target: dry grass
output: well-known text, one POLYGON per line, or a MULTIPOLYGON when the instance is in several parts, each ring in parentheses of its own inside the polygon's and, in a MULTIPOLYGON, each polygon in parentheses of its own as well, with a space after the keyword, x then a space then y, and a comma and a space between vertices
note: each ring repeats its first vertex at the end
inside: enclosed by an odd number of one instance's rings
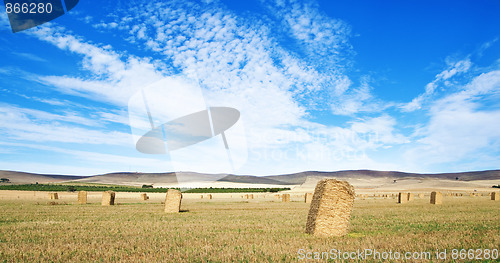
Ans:
POLYGON ((98 261, 139 262, 285 262, 297 261, 299 248, 308 251, 328 251, 333 248, 346 251, 369 248, 385 251, 428 251, 457 249, 500 248, 500 202, 492 202, 489 197, 444 198, 442 206, 429 205, 429 200, 416 200, 403 206, 399 205, 392 199, 355 200, 350 231, 347 236, 335 238, 320 238, 303 233, 309 206, 303 202, 248 202, 236 197, 234 202, 217 201, 209 202, 195 198, 183 200, 183 213, 165 214, 161 202, 148 202, 122 203, 109 207, 102 207, 98 201, 85 205, 71 204, 47 205, 46 200, 0 200, 0 261, 45 262, 94 262, 98 261))

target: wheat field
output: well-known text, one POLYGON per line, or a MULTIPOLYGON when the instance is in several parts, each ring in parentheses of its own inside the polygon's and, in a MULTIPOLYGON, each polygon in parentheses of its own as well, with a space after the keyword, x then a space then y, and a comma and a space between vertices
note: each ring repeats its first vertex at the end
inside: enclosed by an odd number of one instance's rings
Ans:
POLYGON ((0 262, 148 262, 280 262, 311 261, 302 259, 305 252, 350 251, 373 249, 380 251, 404 252, 429 251, 434 256, 435 250, 470 249, 500 249, 500 202, 491 201, 489 197, 443 197, 443 205, 430 205, 428 199, 418 199, 406 204, 397 204, 395 199, 371 198, 355 201, 349 234, 343 237, 331 238, 314 237, 304 233, 309 204, 296 201, 285 203, 275 198, 247 200, 235 195, 233 200, 229 198, 217 200, 216 195, 213 200, 186 198, 182 201, 181 213, 173 214, 164 213, 162 203, 158 201, 140 201, 137 193, 137 199, 117 199, 117 206, 102 207, 99 201, 90 199, 90 204, 79 205, 76 198, 72 202, 62 194, 62 199, 52 202, 42 199, 28 199, 16 198, 0 200, 0 262))

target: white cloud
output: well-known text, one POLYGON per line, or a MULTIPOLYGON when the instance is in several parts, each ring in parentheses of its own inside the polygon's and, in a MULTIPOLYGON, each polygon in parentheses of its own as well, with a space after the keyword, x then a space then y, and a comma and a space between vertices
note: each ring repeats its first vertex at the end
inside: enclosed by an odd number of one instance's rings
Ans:
POLYGON ((100 47, 94 44, 89 43, 78 37, 73 36, 58 29, 46 26, 41 26, 31 33, 42 40, 55 45, 61 49, 70 51, 83 56, 82 64, 84 69, 90 72, 94 75, 90 78, 59 76, 39 76, 39 81, 46 85, 52 86, 64 93, 81 96, 93 100, 106 102, 121 106, 126 105, 130 96, 137 90, 142 87, 161 78, 164 74, 154 62, 147 58, 139 58, 131 56, 127 57, 122 61, 122 56, 106 47, 100 47))
MULTIPOLYGON (((56 174, 87 175, 93 175, 119 171, 134 171, 151 172, 168 171, 172 170, 168 163, 160 158, 131 157, 119 154, 114 154, 100 153, 62 148, 58 147, 34 144, 18 143, 6 142, 0 141, 1 148, 8 148, 11 153, 15 153, 19 150, 32 149, 48 153, 54 158, 61 158, 60 162, 53 164, 44 163, 42 160, 38 161, 0 162, 2 169, 13 170, 28 172, 56 174), (65 164, 69 160, 70 164, 65 164)), ((24 154, 29 155, 29 153, 24 154)))
POLYGON ((406 159, 411 163, 417 163, 424 167, 431 167, 435 165, 444 165, 455 170, 467 169, 471 163, 483 163, 479 166, 494 168, 500 164, 499 152, 500 142, 500 112, 499 108, 500 88, 500 71, 494 70, 477 76, 459 90, 431 103, 429 114, 430 118, 429 122, 417 131, 417 143, 414 149, 408 150, 405 154, 406 159))
POLYGON ((449 80, 453 77, 465 73, 469 71, 472 65, 472 63, 469 58, 455 62, 448 62, 448 68, 437 74, 434 80, 426 85, 424 93, 419 95, 410 102, 399 106, 403 112, 411 112, 416 110, 421 109, 422 105, 428 101, 428 100, 432 99, 438 87, 442 87, 442 88, 451 86, 452 83, 449 80))
MULTIPOLYGON (((201 83, 208 106, 231 106, 240 110, 247 132, 250 150, 261 156, 267 153, 288 154, 297 161, 306 158, 302 169, 322 169, 327 166, 340 168, 361 163, 369 164, 376 168, 376 163, 364 152, 407 142, 405 138, 397 132, 395 119, 386 115, 375 118, 365 118, 347 125, 348 127, 326 126, 308 121, 308 110, 331 109, 334 114, 349 115, 378 112, 388 107, 388 102, 382 105, 374 96, 367 77, 363 78, 357 87, 342 71, 347 63, 341 53, 351 51, 348 41, 349 29, 345 23, 328 17, 320 12, 314 4, 299 5, 295 3, 278 15, 293 37, 302 44, 312 60, 300 56, 280 46, 279 42, 262 21, 244 19, 215 5, 205 7, 193 2, 148 2, 133 9, 122 10, 110 16, 115 21, 99 23, 99 30, 121 30, 124 38, 137 47, 146 49, 169 61, 170 65, 147 58, 141 58, 114 50, 108 44, 96 44, 57 27, 41 26, 30 34, 44 41, 82 57, 83 72, 78 76, 39 76, 37 80, 62 92, 123 107, 137 90, 176 70, 201 83), (321 57, 327 68, 312 63, 321 57), (332 160, 340 162, 345 166, 331 165, 332 160), (323 138, 317 134, 333 134, 323 138), (316 153, 325 153, 318 157, 316 153)), ((22 124, 8 127, 11 138, 23 140, 34 140, 37 135, 41 139, 50 141, 82 143, 90 142, 117 145, 124 142, 126 134, 83 129, 58 123, 49 125, 26 117, 25 113, 16 112, 10 119, 21 118, 22 124)), ((100 122, 128 123, 122 111, 103 110, 93 109, 93 116, 97 116, 100 122)), ((284 165, 295 161, 282 160, 284 165)), ((68 120, 76 116, 67 115, 68 120)), ((252 170, 262 166, 256 165, 252 170)))
POLYGON ((8 18, 7 13, 6 13, 3 5, 1 5, 0 8, 0 29, 1 31, 5 31, 7 30, 11 31, 10 23, 8 18))
POLYGON ((36 143, 47 142, 59 142, 104 145, 125 145, 133 143, 130 135, 125 133, 114 131, 101 131, 94 129, 89 129, 80 127, 81 125, 96 126, 100 125, 93 120, 76 115, 74 113, 68 112, 63 115, 54 114, 41 111, 4 105, 0 107, 0 121, 3 125, 0 128, 4 137, 13 140, 31 141, 36 143))

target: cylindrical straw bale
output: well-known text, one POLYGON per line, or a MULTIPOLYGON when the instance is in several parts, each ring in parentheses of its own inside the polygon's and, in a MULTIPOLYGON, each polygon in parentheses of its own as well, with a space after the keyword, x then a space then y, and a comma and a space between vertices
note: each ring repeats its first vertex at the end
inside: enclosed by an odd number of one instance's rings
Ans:
POLYGON ((304 199, 305 197, 305 203, 310 203, 312 202, 313 194, 314 193, 306 193, 304 199))
POLYGON ((111 191, 105 191, 107 192, 103 192, 101 205, 103 206, 107 206, 114 205, 115 199, 115 192, 111 191))
POLYGON ((78 203, 81 204, 87 204, 87 192, 85 191, 79 191, 78 194, 78 203))
POLYGON ((173 189, 169 189, 166 194, 165 204, 164 209, 165 212, 170 213, 178 213, 180 210, 182 195, 180 191, 178 190, 173 189))
POLYGON ((406 193, 400 192, 398 195, 398 203, 407 203, 408 199, 408 194, 406 193))
POLYGON ((442 204, 442 193, 438 192, 435 192, 435 191, 431 193, 430 202, 432 204, 442 204))
POLYGON ((306 233, 312 234, 316 236, 342 236, 347 234, 348 232, 350 217, 355 197, 354 187, 345 181, 339 181, 332 179, 325 179, 318 182, 315 189, 308 216, 306 227, 306 233))

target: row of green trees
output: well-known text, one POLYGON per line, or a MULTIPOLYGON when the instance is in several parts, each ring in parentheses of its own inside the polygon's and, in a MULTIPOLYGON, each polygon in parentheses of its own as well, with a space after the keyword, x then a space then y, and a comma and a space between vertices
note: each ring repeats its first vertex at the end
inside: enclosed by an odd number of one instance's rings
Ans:
MULTIPOLYGON (((165 193, 169 188, 153 188, 148 185, 143 185, 142 188, 137 187, 119 186, 103 186, 81 185, 68 185, 46 184, 21 184, 19 185, 0 185, 0 190, 10 190, 33 191, 53 191, 55 192, 68 191, 72 192, 77 191, 104 191, 127 192, 138 192, 165 193)), ((196 188, 192 189, 189 189, 183 192, 190 193, 232 193, 255 192, 277 192, 285 190, 290 190, 290 188, 196 188)), ((174 189, 181 190, 176 188, 174 189)))

